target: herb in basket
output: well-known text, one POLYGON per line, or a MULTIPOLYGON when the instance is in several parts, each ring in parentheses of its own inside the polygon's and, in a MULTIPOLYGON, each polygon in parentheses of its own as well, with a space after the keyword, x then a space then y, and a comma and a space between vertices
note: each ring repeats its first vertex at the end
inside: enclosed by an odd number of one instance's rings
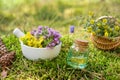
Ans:
POLYGON ((107 37, 108 38, 112 38, 120 36, 120 26, 118 22, 119 21, 114 18, 115 17, 109 16, 103 16, 97 19, 96 20, 94 14, 90 12, 90 13, 87 20, 85 28, 86 30, 94 35, 107 37))

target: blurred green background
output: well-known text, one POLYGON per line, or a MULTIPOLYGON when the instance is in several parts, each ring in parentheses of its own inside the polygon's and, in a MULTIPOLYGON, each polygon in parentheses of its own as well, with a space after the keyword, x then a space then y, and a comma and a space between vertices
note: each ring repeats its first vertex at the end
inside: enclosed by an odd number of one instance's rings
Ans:
POLYGON ((36 27, 39 25, 49 26, 52 27, 57 28, 57 29, 62 31, 61 34, 68 33, 66 32, 68 27, 68 26, 73 25, 78 26, 78 28, 80 28, 79 26, 83 27, 86 19, 89 11, 91 11, 95 12, 96 16, 99 17, 103 15, 110 15, 120 18, 120 14, 119 16, 120 10, 120 0, 0 0, 0 35, 7 35, 8 33, 11 34, 14 28, 18 27, 19 28, 23 30, 31 30, 31 28, 36 27))
MULTIPOLYGON (((118 52, 108 52, 102 51, 94 47, 92 43, 90 42, 90 51, 89 56, 88 65, 85 72, 81 70, 76 70, 67 65, 66 60, 67 53, 69 48, 73 42, 73 41, 76 37, 81 39, 86 37, 87 35, 87 39, 90 41, 89 36, 89 35, 91 35, 84 31, 83 26, 84 28, 86 22, 89 11, 91 11, 95 13, 96 17, 96 19, 101 16, 108 15, 113 16, 119 19, 120 21, 120 0, 0 0, 0 37, 3 37, 2 38, 8 49, 8 50, 12 51, 16 51, 16 58, 15 63, 14 61, 11 69, 10 69, 7 77, 6 80, 120 80, 120 59, 119 54, 117 55, 118 52), (62 35, 62 48, 59 56, 56 58, 50 61, 41 61, 43 60, 37 61, 31 61, 26 59, 22 54, 19 41, 12 33, 15 28, 19 28, 23 31, 28 31, 32 29, 37 28, 38 25, 48 26, 53 28, 59 31, 62 35), (75 31, 74 35, 70 39, 69 30, 70 25, 74 25, 75 27, 75 31)), ((1 77, 0 78, 2 80, 1 77)))

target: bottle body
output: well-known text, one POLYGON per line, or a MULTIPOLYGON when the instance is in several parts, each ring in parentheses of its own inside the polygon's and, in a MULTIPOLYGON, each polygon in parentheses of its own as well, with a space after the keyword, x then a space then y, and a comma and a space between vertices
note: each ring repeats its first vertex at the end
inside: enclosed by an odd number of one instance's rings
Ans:
POLYGON ((88 47, 87 46, 83 46, 79 44, 75 44, 77 43, 73 44, 70 48, 68 53, 67 60, 68 65, 72 66, 73 68, 77 68, 82 69, 86 67, 87 66, 88 54, 88 47))

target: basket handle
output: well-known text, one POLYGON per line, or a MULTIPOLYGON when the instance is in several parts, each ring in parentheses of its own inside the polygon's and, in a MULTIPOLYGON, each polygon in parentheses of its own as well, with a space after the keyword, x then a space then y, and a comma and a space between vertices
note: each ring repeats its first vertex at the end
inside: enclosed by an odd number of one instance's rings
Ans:
POLYGON ((102 16, 95 20, 97 22, 100 20, 105 19, 109 19, 107 18, 111 19, 114 19, 116 22, 116 19, 114 17, 110 16, 102 16))
POLYGON ((97 22, 100 20, 105 19, 113 19, 115 22, 115 24, 120 26, 120 24, 115 17, 111 16, 102 16, 100 17, 94 21, 97 22))

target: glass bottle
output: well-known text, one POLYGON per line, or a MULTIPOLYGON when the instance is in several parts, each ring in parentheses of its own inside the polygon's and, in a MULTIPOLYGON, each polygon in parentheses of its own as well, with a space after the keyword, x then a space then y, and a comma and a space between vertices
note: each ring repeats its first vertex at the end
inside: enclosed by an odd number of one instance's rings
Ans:
POLYGON ((70 48, 68 53, 67 60, 68 65, 72 66, 73 68, 77 68, 82 69, 86 67, 87 65, 88 51, 88 41, 82 40, 78 40, 78 39, 74 41, 74 43, 70 48))

